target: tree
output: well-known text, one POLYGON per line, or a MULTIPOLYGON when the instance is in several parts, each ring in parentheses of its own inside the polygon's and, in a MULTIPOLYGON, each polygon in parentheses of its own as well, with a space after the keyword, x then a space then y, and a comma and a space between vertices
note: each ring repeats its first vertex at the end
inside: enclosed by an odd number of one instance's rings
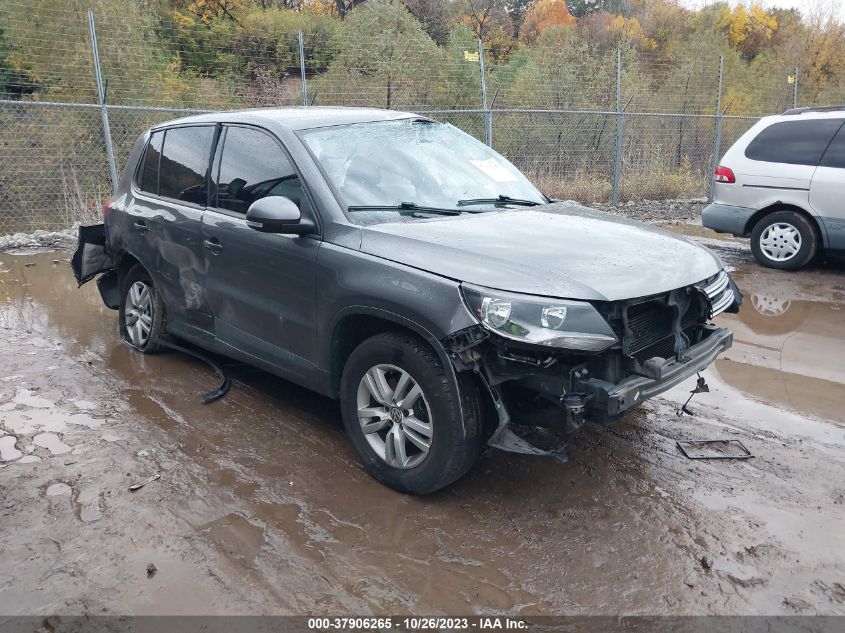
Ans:
POLYGON ((588 14, 602 12, 625 14, 629 13, 629 0, 568 0, 567 5, 570 12, 574 17, 579 18, 583 17, 588 14))
POLYGON ((534 45, 542 32, 551 27, 560 27, 574 25, 576 20, 569 11, 565 0, 535 0, 529 7, 524 16, 520 30, 520 38, 525 44, 534 45))
POLYGON ((314 82, 319 94, 328 95, 332 101, 347 105, 375 105, 388 108, 424 104, 428 102, 438 83, 436 77, 442 61, 442 52, 400 0, 372 0, 351 11, 333 40, 337 55, 326 72, 314 82))
POLYGON ((483 41, 486 59, 499 61, 507 59, 515 44, 515 27, 509 11, 510 5, 508 0, 462 0, 461 9, 463 16, 459 21, 473 32, 475 38, 483 41))
POLYGON ((404 0, 408 11, 419 20, 425 30, 432 39, 440 45, 446 44, 449 37, 449 29, 451 0, 404 0))
POLYGON ((774 17, 770 15, 759 4, 752 4, 749 10, 742 3, 732 10, 724 4, 721 8, 721 14, 716 27, 727 35, 730 45, 742 54, 745 59, 750 60, 760 53, 772 38, 772 34, 777 30, 778 24, 774 17))

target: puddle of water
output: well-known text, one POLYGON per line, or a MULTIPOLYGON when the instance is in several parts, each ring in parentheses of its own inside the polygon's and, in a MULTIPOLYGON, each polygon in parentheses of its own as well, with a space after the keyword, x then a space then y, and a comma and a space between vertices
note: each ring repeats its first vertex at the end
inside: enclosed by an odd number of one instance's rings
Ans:
POLYGON ((65 444, 55 433, 40 433, 33 438, 33 443, 36 445, 46 449, 53 455, 58 455, 70 452, 73 448, 65 444))
POLYGON ((37 395, 35 391, 24 388, 17 390, 15 397, 12 400, 17 404, 33 408, 49 408, 54 406, 53 402, 37 395))
POLYGON ((46 496, 68 496, 72 493, 72 488, 67 484, 63 482, 60 482, 49 485, 46 490, 46 496))
POLYGON ((717 318, 719 324, 730 328, 734 334, 733 347, 717 360, 714 367, 720 379, 754 400, 791 411, 845 425, 843 410, 845 403, 845 301, 820 300, 812 301, 801 298, 799 288, 789 292, 783 289, 747 288, 743 277, 738 276, 738 282, 746 297, 738 314, 724 314, 717 318))
POLYGON ((11 461, 16 460, 22 457, 23 453, 16 448, 17 438, 12 435, 3 435, 0 439, 0 461, 11 461))

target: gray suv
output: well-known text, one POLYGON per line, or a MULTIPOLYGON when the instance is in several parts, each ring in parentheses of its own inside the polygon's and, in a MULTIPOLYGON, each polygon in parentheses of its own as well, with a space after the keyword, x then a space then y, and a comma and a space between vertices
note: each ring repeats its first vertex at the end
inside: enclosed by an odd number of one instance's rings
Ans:
POLYGON ((706 249, 653 228, 545 197, 510 163, 487 146, 450 125, 409 113, 353 108, 298 108, 216 113, 186 118, 154 127, 137 139, 114 197, 104 206, 104 224, 80 228, 80 245, 71 262, 80 284, 95 277, 106 306, 119 311, 120 336, 137 351, 152 354, 174 337, 251 364, 340 401, 343 423, 365 468, 381 482, 407 493, 429 493, 450 484, 471 469, 485 443, 523 453, 543 453, 513 432, 512 425, 559 425, 571 433, 587 420, 606 423, 708 366, 732 341, 731 331, 709 324, 717 313, 738 308, 740 296, 719 258, 706 249))

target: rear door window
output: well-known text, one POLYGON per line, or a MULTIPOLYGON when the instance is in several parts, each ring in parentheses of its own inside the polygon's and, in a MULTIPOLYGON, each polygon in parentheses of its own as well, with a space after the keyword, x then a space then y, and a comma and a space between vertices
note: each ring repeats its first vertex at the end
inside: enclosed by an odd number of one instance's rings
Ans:
POLYGON ((158 195, 159 185, 158 181, 159 173, 159 165, 163 140, 164 136, 164 132, 160 131, 152 134, 146 149, 140 171, 138 175, 138 187, 143 191, 158 195))
POLYGON ((189 126, 191 127, 171 128, 166 130, 159 168, 159 196, 205 206, 207 202, 207 175, 214 132, 214 126, 189 126))
POLYGON ((745 156, 750 159, 759 161, 816 166, 833 136, 842 124, 842 119, 811 119, 775 123, 764 129, 748 146, 745 151, 745 156))
POLYGON ((845 168, 845 124, 839 130, 834 138, 831 142, 822 158, 820 165, 826 167, 841 168, 845 168))
POLYGON ((302 185, 293 165, 276 140, 268 134, 255 128, 235 126, 228 126, 222 142, 222 151, 214 179, 214 193, 216 200, 213 206, 235 212, 245 214, 252 203, 261 198, 269 196, 283 196, 291 199, 300 207, 302 199, 302 185))

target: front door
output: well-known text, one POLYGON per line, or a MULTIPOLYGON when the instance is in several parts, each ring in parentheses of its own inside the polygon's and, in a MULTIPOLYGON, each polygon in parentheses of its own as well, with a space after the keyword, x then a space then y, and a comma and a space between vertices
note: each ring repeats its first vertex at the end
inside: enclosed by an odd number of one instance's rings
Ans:
POLYGON ((845 124, 839 130, 829 145, 813 175, 810 190, 810 204, 822 221, 828 240, 828 247, 832 249, 845 249, 845 124))
POLYGON ((230 346, 276 366, 288 373, 307 378, 313 375, 313 353, 315 336, 315 267, 320 241, 317 236, 296 236, 258 232, 247 225, 245 218, 248 208, 255 200, 268 196, 286 196, 298 204, 304 217, 314 216, 297 173, 277 138, 263 130, 247 126, 224 126, 213 162, 211 202, 203 217, 202 232, 206 255, 206 286, 217 338, 230 346))

